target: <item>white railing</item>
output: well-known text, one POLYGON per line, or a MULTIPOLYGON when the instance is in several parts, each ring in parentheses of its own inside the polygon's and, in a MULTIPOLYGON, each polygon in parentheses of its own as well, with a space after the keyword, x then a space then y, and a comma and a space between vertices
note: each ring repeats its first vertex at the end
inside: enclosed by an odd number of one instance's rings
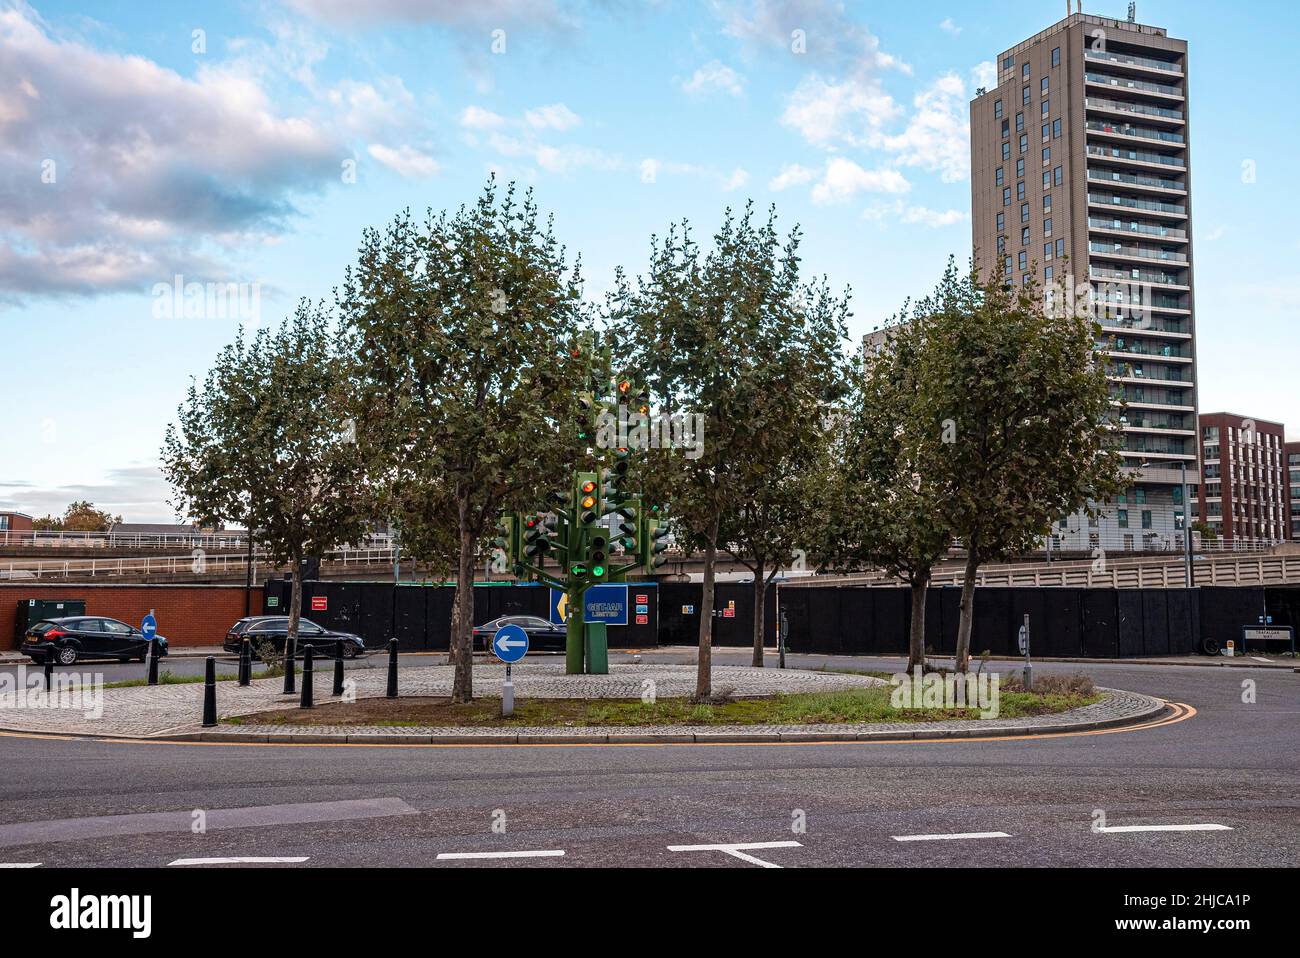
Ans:
MULTIPOLYGON (((60 560, 0 559, 0 583, 55 578, 108 578, 165 576, 210 576, 245 575, 248 567, 247 556, 241 553, 208 554, 199 548, 190 554, 184 555, 60 560)), ((345 567, 391 563, 395 560, 393 548, 364 548, 346 547, 325 553, 325 561, 345 567)), ((253 562, 254 579, 259 568, 274 571, 279 567, 270 561, 264 553, 256 553, 253 562)))
MULTIPOLYGON (((200 548, 207 551, 247 549, 247 535, 242 530, 216 533, 171 533, 161 534, 16 530, 0 530, 0 545, 48 548, 99 548, 110 549, 133 548, 200 548)), ((387 534, 375 534, 365 538, 359 545, 376 548, 391 548, 394 536, 387 534)))

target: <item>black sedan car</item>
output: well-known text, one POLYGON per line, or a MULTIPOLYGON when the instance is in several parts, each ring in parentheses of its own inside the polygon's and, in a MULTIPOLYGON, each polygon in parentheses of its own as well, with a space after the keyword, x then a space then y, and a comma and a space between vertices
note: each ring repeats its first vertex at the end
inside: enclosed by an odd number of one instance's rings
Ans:
MULTIPOLYGON (((227 633, 222 646, 227 652, 239 653, 244 637, 250 641, 252 653, 256 656, 258 646, 264 642, 271 642, 278 653, 283 653, 288 633, 288 616, 255 616, 238 620, 227 633)), ((366 647, 363 639, 358 635, 328 630, 305 618, 299 618, 297 652, 310 645, 317 653, 333 656, 336 642, 343 642, 343 658, 351 659, 364 652, 366 647)))
MULTIPOLYGON (((40 665, 51 657, 60 665, 69 666, 82 659, 116 659, 122 661, 144 661, 148 653, 149 645, 141 630, 115 619, 95 616, 81 616, 42 620, 28 628, 19 649, 40 665)), ((160 657, 167 654, 169 644, 163 635, 156 635, 160 657)))
POLYGON ((566 629, 564 625, 556 625, 541 617, 522 615, 505 615, 476 627, 473 631, 473 644, 475 648, 490 653, 490 644, 496 632, 502 627, 508 625, 516 625, 522 627, 528 635, 530 651, 564 651, 566 646, 566 629))

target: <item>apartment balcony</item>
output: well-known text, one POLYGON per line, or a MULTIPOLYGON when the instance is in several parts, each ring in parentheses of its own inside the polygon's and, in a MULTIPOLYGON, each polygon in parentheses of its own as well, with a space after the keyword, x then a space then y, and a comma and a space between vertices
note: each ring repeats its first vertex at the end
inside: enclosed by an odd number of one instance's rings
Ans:
POLYGON ((1127 246, 1117 243, 1102 243, 1093 241, 1090 245, 1090 251, 1095 254, 1117 259, 1144 261, 1158 261, 1187 265, 1188 257, 1184 253, 1139 246, 1127 246))
POLYGON ((1181 148, 1185 146, 1185 138, 1182 134, 1148 127, 1142 127, 1121 121, 1088 120, 1085 125, 1090 136, 1113 139, 1126 143, 1164 143, 1181 148))
POLYGON ((1123 319, 1102 317, 1098 320, 1105 331, 1123 335, 1127 337, 1150 337, 1162 340, 1171 339, 1186 341, 1192 339, 1192 334, 1180 326, 1175 326, 1158 321, 1128 318, 1123 319))
POLYGON ((1186 282, 1186 277, 1178 274, 1139 269, 1121 270, 1090 264, 1089 273, 1091 278, 1122 280, 1130 283, 1135 282, 1146 283, 1158 288, 1186 291, 1190 291, 1190 287, 1186 282))
POLYGON ((1123 220, 1116 218, 1088 217, 1088 226, 1090 231, 1107 235, 1122 235, 1135 239, 1150 238, 1164 242, 1183 244, 1190 242, 1190 238, 1185 230, 1167 226, 1161 223, 1147 223, 1134 220, 1123 220))
POLYGON ((1186 195, 1186 181, 1170 179, 1160 177, 1127 173, 1115 170, 1101 169, 1090 166, 1087 172, 1088 180, 1110 184, 1123 184, 1129 187, 1146 190, 1151 190, 1170 195, 1186 195))
POLYGON ((1185 97, 1182 88, 1163 83, 1090 71, 1085 74, 1085 81, 1092 88, 1135 95, 1147 95, 1169 102, 1185 102, 1185 97))
POLYGON ((1155 105, 1128 101, 1120 101, 1103 98, 1087 97, 1084 102, 1088 112, 1123 118, 1132 117, 1145 123, 1161 124, 1161 128, 1176 129, 1184 125, 1187 118, 1183 112, 1155 105))
POLYGON ((1190 414, 1195 411, 1191 404, 1183 404, 1152 402, 1124 399, 1126 409, 1159 412, 1181 412, 1190 414))
POLYGON ((1138 211, 1153 217, 1169 217, 1187 219, 1187 210, 1185 205, 1118 195, 1088 192, 1088 203, 1091 207, 1116 211, 1121 209, 1138 211))
POLYGON ((1148 383, 1154 383, 1162 385, 1193 387, 1190 368, 1182 371, 1172 370, 1167 373, 1162 371, 1157 373, 1149 366, 1140 372, 1134 369, 1121 370, 1111 367, 1107 374, 1108 379, 1119 384, 1139 386, 1148 383))
POLYGON ((1127 149, 1112 145, 1106 146, 1091 144, 1086 147, 1086 151, 1089 156, 1130 167, 1135 166, 1150 170, 1168 172, 1186 172, 1186 159, 1177 156, 1153 152, 1147 150, 1127 149))
POLYGON ((1181 65, 1167 61, 1127 54, 1104 51, 1089 50, 1085 50, 1085 58, 1091 62, 1108 64, 1112 70, 1118 69, 1126 73, 1131 72, 1135 75, 1153 78, 1160 77, 1182 77, 1184 73, 1181 65))

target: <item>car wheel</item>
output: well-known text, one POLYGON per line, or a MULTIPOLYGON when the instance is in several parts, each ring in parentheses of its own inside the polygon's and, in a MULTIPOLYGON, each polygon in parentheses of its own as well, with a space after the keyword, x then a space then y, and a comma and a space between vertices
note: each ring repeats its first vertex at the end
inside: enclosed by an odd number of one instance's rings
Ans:
POLYGON ((358 654, 358 647, 353 643, 344 641, 342 644, 342 657, 345 659, 355 659, 358 654))
POLYGON ((1211 638, 1206 638, 1202 640, 1200 647, 1202 654, 1209 656, 1217 656, 1220 652, 1220 645, 1217 639, 1211 638))
POLYGON ((58 650, 56 658, 60 665, 71 666, 77 661, 78 655, 77 650, 71 646, 64 646, 58 650))

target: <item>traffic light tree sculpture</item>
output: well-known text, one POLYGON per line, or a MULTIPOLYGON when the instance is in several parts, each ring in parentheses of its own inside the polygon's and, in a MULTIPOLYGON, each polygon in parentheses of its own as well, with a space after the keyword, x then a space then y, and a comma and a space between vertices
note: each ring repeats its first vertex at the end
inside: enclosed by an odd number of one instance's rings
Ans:
POLYGON ((587 390, 577 396, 575 421, 582 461, 573 467, 569 489, 550 492, 543 508, 533 513, 503 513, 493 545, 508 563, 516 577, 542 583, 563 593, 561 612, 567 625, 566 670, 569 674, 604 674, 609 670, 604 623, 585 623, 585 596, 591 586, 625 582, 638 571, 649 575, 662 563, 667 531, 663 507, 645 504, 641 496, 631 491, 631 449, 610 445, 604 441, 611 426, 630 417, 647 417, 649 412, 643 389, 634 386, 631 378, 609 376, 610 358, 608 348, 596 355, 590 345, 582 351, 588 366, 587 390), (599 364, 599 371, 591 370, 593 360, 599 364))

